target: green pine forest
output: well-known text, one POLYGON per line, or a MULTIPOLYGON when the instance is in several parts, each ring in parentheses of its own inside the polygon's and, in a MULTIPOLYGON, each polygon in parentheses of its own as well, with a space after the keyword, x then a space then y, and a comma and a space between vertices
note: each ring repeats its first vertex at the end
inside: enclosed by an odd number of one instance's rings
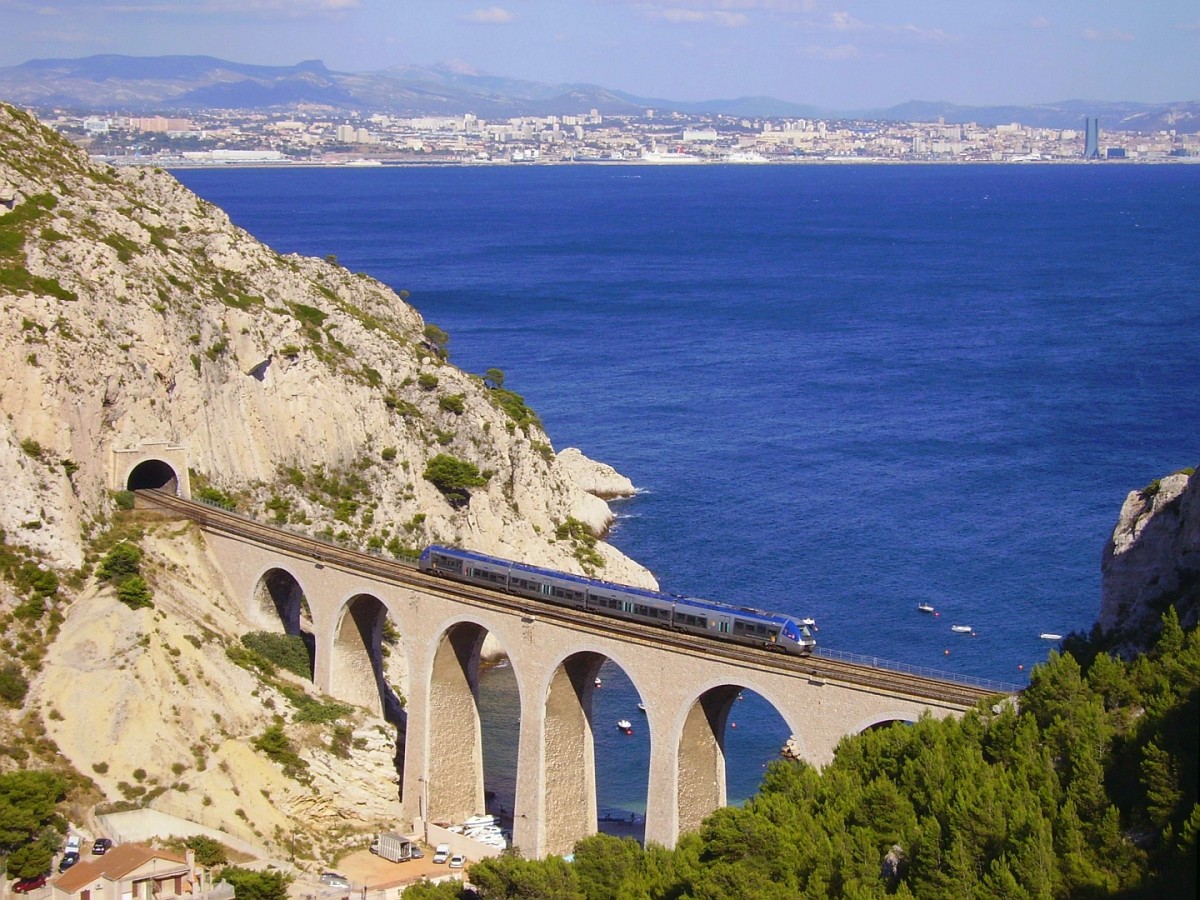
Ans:
MULTIPOLYGON (((900 724, 845 739, 825 770, 780 760, 770 766, 758 794, 740 808, 721 808, 672 851, 600 834, 577 843, 573 864, 558 858, 528 862, 514 852, 472 866, 469 877, 479 897, 617 900, 685 898, 767 900, 791 898, 1100 898, 1196 898, 1200 725, 1200 630, 1182 631, 1173 608, 1167 610, 1156 646, 1130 663, 1097 651, 1083 638, 1071 642, 1073 652, 1054 653, 1032 673, 1030 687, 1014 700, 994 699, 959 719, 900 724)), ((423 883, 406 891, 405 900, 477 896, 455 885, 423 883)))

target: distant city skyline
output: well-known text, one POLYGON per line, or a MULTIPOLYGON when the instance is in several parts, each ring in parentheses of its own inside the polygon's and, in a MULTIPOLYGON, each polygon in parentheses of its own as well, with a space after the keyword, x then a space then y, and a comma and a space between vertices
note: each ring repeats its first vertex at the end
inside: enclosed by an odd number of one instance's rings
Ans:
POLYGON ((760 96, 829 108, 868 110, 920 99, 968 105, 1036 104, 1076 99, 1157 103, 1200 99, 1200 5, 1194 0, 1161 0, 1145 5, 1111 0, 1000 0, 985 4, 922 0, 391 0, 0 0, 5 40, 0 46, 0 67, 36 59, 112 53, 139 56, 202 54, 247 63, 283 66, 314 58, 341 72, 365 72, 401 65, 449 64, 482 74, 549 83, 589 83, 642 96, 684 101, 760 96))

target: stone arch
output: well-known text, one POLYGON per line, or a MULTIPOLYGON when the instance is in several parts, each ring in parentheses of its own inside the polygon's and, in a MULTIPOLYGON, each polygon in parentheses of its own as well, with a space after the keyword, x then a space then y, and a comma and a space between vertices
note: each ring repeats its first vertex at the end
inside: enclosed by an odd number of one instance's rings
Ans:
POLYGON ((785 707, 778 702, 767 688, 751 683, 742 684, 720 683, 705 689, 688 710, 680 734, 677 792, 678 828, 680 834, 698 829, 704 818, 727 803, 726 764, 726 729, 735 703, 742 692, 747 690, 759 695, 786 723, 785 707))
POLYGON ((331 680, 331 693, 338 699, 365 707, 378 716, 384 713, 384 696, 387 689, 383 679, 381 642, 384 622, 388 611, 385 605, 378 597, 365 593, 352 596, 344 605, 334 629, 330 664, 331 680))
POLYGON ((874 715, 862 720, 852 729, 851 734, 858 734, 892 726, 896 724, 913 725, 916 720, 912 713, 894 711, 887 713, 874 715))
POLYGON ((449 626, 439 637, 433 660, 429 689, 428 762, 423 791, 423 813, 433 822, 460 823, 468 817, 483 810, 485 805, 481 733, 478 702, 478 686, 480 651, 488 631, 484 626, 468 621, 460 621, 449 626))
POLYGON ((162 459, 153 458, 144 460, 131 468, 126 479, 126 489, 133 491, 144 489, 155 489, 178 495, 180 486, 180 478, 174 467, 162 459))
POLYGON ((304 642, 309 658, 309 678, 313 677, 316 648, 311 615, 303 587, 292 573, 283 568, 273 567, 263 572, 256 585, 251 602, 250 617, 258 626, 267 630, 282 630, 285 634, 300 637, 304 642))

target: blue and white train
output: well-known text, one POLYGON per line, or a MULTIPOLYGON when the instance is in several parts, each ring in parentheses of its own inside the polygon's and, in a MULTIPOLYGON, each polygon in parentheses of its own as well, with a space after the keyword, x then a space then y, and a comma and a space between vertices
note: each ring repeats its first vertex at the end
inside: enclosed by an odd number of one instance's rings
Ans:
POLYGON ((780 614, 617 584, 459 549, 430 544, 419 556, 420 571, 464 582, 501 590, 538 600, 724 640, 799 655, 809 655, 816 643, 812 633, 817 629, 812 619, 796 619, 780 614))

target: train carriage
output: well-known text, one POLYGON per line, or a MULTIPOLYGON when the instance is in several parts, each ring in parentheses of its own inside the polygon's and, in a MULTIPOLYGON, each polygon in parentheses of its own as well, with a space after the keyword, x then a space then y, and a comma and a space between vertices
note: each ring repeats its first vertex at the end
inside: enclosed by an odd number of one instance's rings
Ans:
POLYGON ((797 621, 783 615, 696 598, 683 597, 628 585, 622 585, 490 556, 472 551, 430 545, 421 553, 418 565, 422 571, 547 602, 590 610, 603 615, 643 622, 709 637, 801 655, 809 654, 815 645, 808 619, 797 621))

